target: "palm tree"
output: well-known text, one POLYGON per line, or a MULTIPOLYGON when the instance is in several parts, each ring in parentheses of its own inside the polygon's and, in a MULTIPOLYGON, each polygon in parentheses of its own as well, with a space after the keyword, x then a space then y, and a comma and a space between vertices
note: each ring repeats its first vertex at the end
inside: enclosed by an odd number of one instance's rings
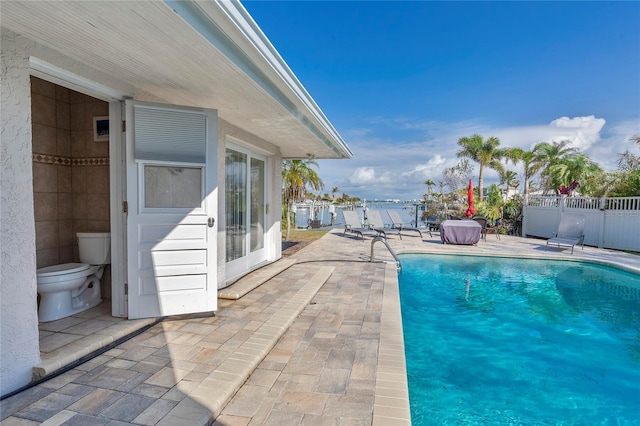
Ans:
POLYGON ((427 194, 428 196, 432 196, 433 192, 432 187, 433 185, 434 187, 435 183, 433 180, 429 179, 428 179, 423 182, 428 188, 427 194))
POLYGON ((542 142, 536 145, 534 149, 534 161, 541 165, 542 186, 545 192, 552 191, 558 195, 558 183, 552 176, 552 171, 557 164, 576 154, 578 149, 570 146, 571 141, 565 140, 560 142, 542 142))
POLYGON ((524 182, 523 195, 528 195, 530 190, 531 180, 540 170, 544 164, 537 159, 537 155, 536 153, 540 144, 537 144, 532 150, 526 151, 520 148, 509 148, 505 150, 505 158, 512 161, 514 165, 521 161, 523 165, 524 182))
POLYGON ((514 188, 514 189, 518 187, 520 183, 517 178, 517 173, 513 171, 509 170, 505 170, 500 176, 500 184, 506 184, 506 196, 509 197, 509 188, 514 188))
POLYGON ((311 160, 285 160, 283 163, 282 173, 283 187, 283 199, 286 205, 286 215, 287 229, 285 239, 289 240, 291 219, 291 207, 297 201, 303 200, 306 194, 308 187, 316 191, 322 189, 324 185, 317 172, 311 166, 318 167, 317 161, 311 160))
POLYGON ((584 195, 589 194, 594 190, 594 184, 603 172, 600 166, 583 153, 579 153, 564 158, 548 168, 547 173, 550 184, 552 184, 558 194, 561 186, 569 187, 572 182, 579 182, 581 188, 580 192, 584 195))
POLYGON ((341 190, 337 187, 333 187, 331 191, 333 200, 335 200, 336 194, 341 190))
POLYGON ((481 135, 475 134, 470 137, 463 137, 458 140, 458 145, 463 148, 456 153, 457 157, 466 157, 480 164, 478 183, 479 197, 479 201, 482 201, 484 177, 484 169, 487 167, 502 173, 504 168, 500 161, 505 155, 505 150, 499 149, 500 141, 495 137, 491 137, 485 141, 481 135))

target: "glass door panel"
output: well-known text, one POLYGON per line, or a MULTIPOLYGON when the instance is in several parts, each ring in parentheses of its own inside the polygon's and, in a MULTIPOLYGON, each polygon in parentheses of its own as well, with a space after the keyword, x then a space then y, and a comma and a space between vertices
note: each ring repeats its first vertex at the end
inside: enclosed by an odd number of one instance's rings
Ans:
POLYGON ((250 250, 253 252, 264 248, 265 202, 265 161, 255 158, 251 158, 251 221, 250 250))
POLYGON ((233 150, 227 149, 225 159, 225 203, 226 225, 226 261, 229 262, 246 256, 246 243, 245 243, 247 231, 246 227, 247 221, 246 213, 247 197, 247 155, 233 150))
POLYGON ((202 167, 189 167, 161 165, 154 165, 144 164, 144 208, 200 208, 204 197, 202 189, 202 167))

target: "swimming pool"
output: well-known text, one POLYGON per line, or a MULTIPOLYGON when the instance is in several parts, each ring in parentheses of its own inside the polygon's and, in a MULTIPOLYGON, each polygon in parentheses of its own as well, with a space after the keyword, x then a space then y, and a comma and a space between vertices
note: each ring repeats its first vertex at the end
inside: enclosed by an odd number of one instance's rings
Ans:
POLYGON ((399 279, 412 423, 418 425, 528 424, 597 425, 640 425, 640 276, 613 268, 581 262, 438 255, 401 255, 403 271, 399 279))

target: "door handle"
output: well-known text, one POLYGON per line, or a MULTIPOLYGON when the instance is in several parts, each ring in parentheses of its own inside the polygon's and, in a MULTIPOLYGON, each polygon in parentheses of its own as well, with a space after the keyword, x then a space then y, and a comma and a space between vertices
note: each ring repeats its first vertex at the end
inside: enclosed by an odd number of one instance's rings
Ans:
POLYGON ((212 217, 209 217, 208 220, 208 225, 210 228, 214 227, 215 221, 216 220, 212 217))

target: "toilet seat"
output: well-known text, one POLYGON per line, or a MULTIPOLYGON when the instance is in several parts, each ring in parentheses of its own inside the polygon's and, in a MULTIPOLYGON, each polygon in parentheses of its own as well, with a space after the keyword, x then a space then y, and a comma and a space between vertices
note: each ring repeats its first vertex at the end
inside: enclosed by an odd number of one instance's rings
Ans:
POLYGON ((100 269, 101 265, 91 265, 83 263, 69 263, 65 264, 55 265, 43 268, 37 269, 37 282, 40 286, 52 283, 57 283, 87 277, 96 273, 100 269))
POLYGON ((81 263, 67 263, 63 264, 54 265, 37 269, 37 277, 48 277, 53 276, 73 273, 82 271, 87 269, 91 266, 89 264, 81 263))

